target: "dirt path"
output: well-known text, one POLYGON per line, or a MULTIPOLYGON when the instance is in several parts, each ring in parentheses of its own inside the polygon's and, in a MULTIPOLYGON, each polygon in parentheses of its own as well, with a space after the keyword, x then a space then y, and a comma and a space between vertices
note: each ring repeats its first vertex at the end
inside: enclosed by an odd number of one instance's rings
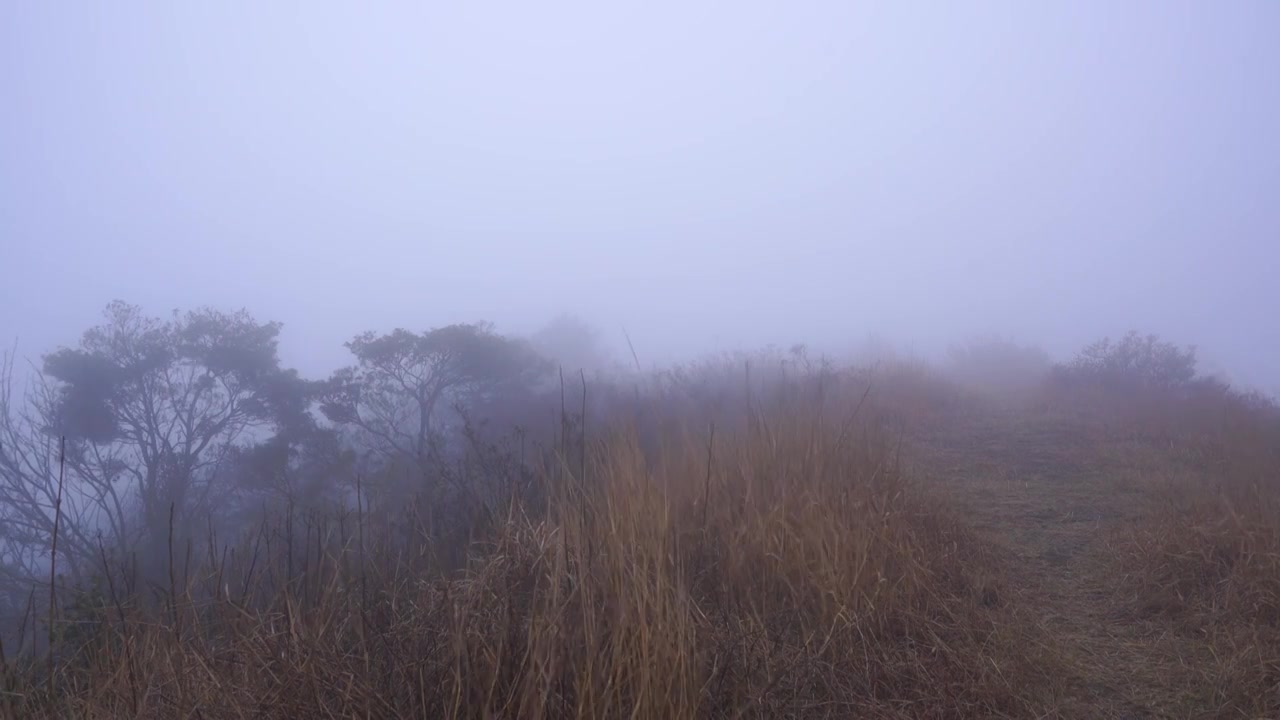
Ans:
POLYGON ((1130 718, 1201 717, 1188 688, 1180 687, 1175 657, 1194 657, 1199 651, 1155 625, 1144 623, 1117 611, 1114 596, 1119 578, 1106 550, 1106 540, 1147 510, 1147 498, 1117 480, 1098 450, 1097 440, 1065 424, 994 414, 989 417, 963 419, 920 438, 919 471, 925 478, 941 483, 984 535, 1005 552, 1009 564, 1007 600, 1017 614, 1026 619, 1065 665, 1058 716, 1072 718, 1130 718))

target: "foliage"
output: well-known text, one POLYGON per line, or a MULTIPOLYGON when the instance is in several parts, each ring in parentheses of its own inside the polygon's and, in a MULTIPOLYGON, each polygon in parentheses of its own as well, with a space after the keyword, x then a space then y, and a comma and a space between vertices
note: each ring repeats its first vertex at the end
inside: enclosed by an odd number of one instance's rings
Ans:
POLYGON ((602 345, 600 336, 593 328, 576 316, 565 314, 557 317, 530 337, 530 344, 540 355, 563 367, 566 373, 575 375, 582 371, 591 374, 606 368, 610 362, 609 355, 602 345))
POLYGON ((1196 378, 1196 353, 1194 347, 1182 348, 1173 343, 1161 340, 1154 334, 1143 335, 1132 330, 1117 342, 1104 338, 1088 346, 1071 362, 1058 368, 1059 379, 1071 382, 1085 382, 1115 388, 1138 388, 1161 389, 1182 388, 1187 386, 1196 378))
POLYGON ((204 308, 165 320, 146 316, 138 307, 117 301, 108 306, 103 323, 86 331, 78 345, 48 354, 24 409, 17 406, 12 395, 11 373, 7 373, 0 424, 0 505, 9 515, 7 542, 23 549, 28 564, 38 559, 30 551, 50 546, 59 479, 65 473, 66 490, 60 512, 64 520, 60 546, 75 566, 93 565, 98 555, 98 533, 128 549, 146 539, 154 545, 167 537, 171 523, 208 513, 229 459, 238 449, 311 426, 309 384, 280 366, 275 347, 280 325, 256 322, 245 312, 228 314, 204 308), (65 456, 59 454, 59 438, 65 438, 65 456))
POLYGON ((461 428, 461 417, 441 418, 440 407, 465 408, 503 393, 536 383, 548 377, 549 365, 524 342, 499 335, 485 324, 459 324, 416 333, 401 328, 382 336, 369 331, 346 343, 357 363, 335 373, 328 384, 321 407, 324 416, 340 426, 356 431, 359 444, 380 454, 384 461, 394 458, 406 459, 423 467, 439 454, 450 429, 456 434, 461 428))

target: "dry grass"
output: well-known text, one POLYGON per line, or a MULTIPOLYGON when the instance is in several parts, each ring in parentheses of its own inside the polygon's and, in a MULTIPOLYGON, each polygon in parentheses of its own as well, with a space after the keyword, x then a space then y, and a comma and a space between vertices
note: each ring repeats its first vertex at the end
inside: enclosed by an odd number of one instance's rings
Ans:
POLYGON ((1186 680, 1188 704, 1201 709, 1197 716, 1251 718, 1280 716, 1280 411, 1268 401, 1211 387, 1189 394, 1144 399, 1128 405, 1128 413, 1111 415, 1113 435, 1127 439, 1108 461, 1120 480, 1147 492, 1151 508, 1132 526, 1117 533, 1111 544, 1119 565, 1118 601, 1123 614, 1187 641, 1172 648, 1176 655, 1166 658, 1186 680))
POLYGON ((24 717, 780 717, 1028 717, 1044 713, 1048 668, 1029 663, 1005 602, 998 563, 956 519, 904 476, 870 412, 851 417, 857 395, 836 403, 782 402, 731 432, 662 432, 655 442, 640 442, 635 431, 615 432, 557 455, 539 485, 544 502, 511 502, 468 544, 463 572, 433 570, 430 535, 407 513, 393 524, 367 513, 323 522, 290 520, 273 533, 264 529, 231 557, 211 552, 203 569, 181 570, 171 592, 152 605, 111 586, 90 609, 79 650, 63 647, 52 697, 45 694, 39 666, 7 669, 3 709, 24 717))
POLYGON ((366 482, 358 509, 320 517, 284 509, 231 551, 175 551, 172 577, 163 588, 128 587, 117 571, 54 624, 60 641, 50 695, 46 659, 29 653, 1 668, 0 714, 18 717, 1084 717, 1280 717, 1280 414, 1271 404, 1203 384, 1193 392, 1125 396, 1049 387, 1030 406, 981 401, 923 366, 889 365, 862 372, 809 371, 790 365, 705 370, 719 381, 671 376, 652 395, 652 408, 610 399, 628 421, 586 432, 572 420, 532 477, 477 461, 487 501, 379 502, 366 482), (921 484, 906 474, 901 455, 929 477, 921 484))

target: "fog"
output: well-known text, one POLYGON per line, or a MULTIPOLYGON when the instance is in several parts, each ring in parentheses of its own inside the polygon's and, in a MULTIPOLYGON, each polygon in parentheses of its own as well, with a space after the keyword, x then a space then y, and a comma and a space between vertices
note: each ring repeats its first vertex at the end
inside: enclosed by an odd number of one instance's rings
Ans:
POLYGON ((1132 328, 1200 346, 1204 367, 1273 392, 1280 389, 1279 285, 1280 189, 1280 7, 1270 3, 788 3, 146 4, 122 2, 73 7, 55 3, 5 3, 0 13, 0 337, 31 357, 74 342, 115 297, 157 314, 207 305, 283 322, 282 362, 316 378, 349 361, 343 343, 359 332, 487 319, 504 332, 529 333, 563 311, 578 314, 620 348, 627 330, 644 364, 723 349, 800 342, 839 353, 876 334, 926 354, 973 333, 1000 332, 1064 356, 1092 339, 1132 328))

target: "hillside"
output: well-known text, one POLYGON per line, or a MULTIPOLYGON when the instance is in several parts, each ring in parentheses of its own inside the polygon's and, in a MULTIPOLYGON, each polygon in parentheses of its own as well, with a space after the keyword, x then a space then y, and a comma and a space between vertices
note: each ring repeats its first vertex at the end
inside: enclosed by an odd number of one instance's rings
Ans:
MULTIPOLYGON (((1098 393, 1060 379, 1001 398, 963 388, 924 367, 888 367, 771 375, 745 394, 729 388, 733 369, 704 369, 633 399, 596 423, 566 411, 552 445, 527 457, 478 443, 459 465, 410 497, 380 495, 370 478, 356 479, 354 502, 327 510, 275 504, 234 544, 170 544, 167 581, 143 590, 107 558, 93 587, 62 594, 54 656, 9 651, 0 706, 13 717, 867 717, 1260 718, 1280 713, 1280 536, 1276 406, 1211 384, 1098 393)), ((24 627, 46 627, 33 599, 24 627)))
MULTIPOLYGON (((1200 546, 1202 565, 1187 557, 1186 572, 1209 571, 1215 563, 1212 537, 1195 538, 1194 517, 1179 508, 1171 493, 1189 492, 1175 483, 1196 471, 1185 461, 1185 448, 1129 437, 1114 428, 1039 414, 998 411, 954 420, 918 440, 919 472, 955 501, 983 539, 998 549, 1002 562, 1002 601, 1028 630, 1027 642, 1042 647, 1053 677, 1047 711, 1051 716, 1126 718, 1272 717, 1280 706, 1280 637, 1274 625, 1255 624, 1237 608, 1207 608, 1142 574, 1168 558, 1148 555, 1172 550, 1153 545, 1150 534, 1166 531, 1170 512, 1200 546)), ((1214 478, 1195 476, 1193 481, 1211 484, 1214 478)), ((1224 554, 1216 562, 1240 562, 1224 554)), ((1263 561, 1275 567, 1276 556, 1263 561)))

